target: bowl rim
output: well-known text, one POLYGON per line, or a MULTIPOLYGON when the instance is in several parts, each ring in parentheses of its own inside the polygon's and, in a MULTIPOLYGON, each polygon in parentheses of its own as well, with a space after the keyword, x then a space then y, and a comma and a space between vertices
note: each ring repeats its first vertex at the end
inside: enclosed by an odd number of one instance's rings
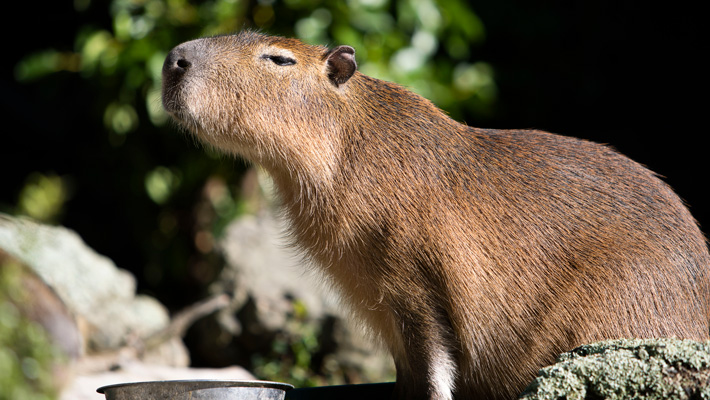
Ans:
POLYGON ((280 389, 285 391, 293 389, 293 385, 286 383, 272 381, 258 380, 236 380, 190 379, 181 379, 177 380, 140 381, 119 383, 101 386, 96 391, 104 395, 107 390, 130 386, 153 385, 159 385, 201 383, 215 384, 213 386, 207 386, 201 389, 239 387, 254 387, 280 389))

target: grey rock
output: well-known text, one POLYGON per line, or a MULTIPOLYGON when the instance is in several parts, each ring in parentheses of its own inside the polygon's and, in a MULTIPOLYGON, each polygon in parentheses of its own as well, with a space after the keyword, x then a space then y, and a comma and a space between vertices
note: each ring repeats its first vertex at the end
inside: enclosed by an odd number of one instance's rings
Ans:
POLYGON ((332 310, 337 302, 335 298, 323 293, 314 274, 310 273, 307 261, 303 260, 296 251, 289 246, 283 235, 284 227, 271 213, 263 212, 256 215, 246 215, 236 220, 229 225, 219 245, 227 263, 227 267, 218 282, 215 291, 230 291, 234 293, 235 302, 232 308, 240 308, 249 298, 254 301, 260 323, 268 330, 276 330, 284 327, 286 323, 286 316, 292 307, 290 303, 294 298, 305 304, 312 318, 320 318, 328 310, 332 310))
MULTIPOLYGON (((96 352, 115 349, 128 345, 130 340, 141 340, 166 327, 170 321, 167 309, 155 299, 147 296, 136 296, 136 281, 130 273, 117 267, 110 259, 97 253, 86 245, 77 233, 63 227, 40 224, 29 219, 0 214, 0 249, 27 266, 55 292, 70 311, 89 327, 85 330, 85 341, 89 351, 96 352)), ((185 364, 187 359, 183 356, 173 356, 171 361, 185 364)))
POLYGON ((289 244, 284 224, 268 206, 257 212, 240 217, 229 225, 219 245, 227 264, 221 276, 212 288, 214 293, 231 293, 234 299, 231 306, 220 314, 219 319, 221 327, 237 337, 245 329, 255 332, 270 332, 287 331, 293 327, 293 322, 289 323, 289 318, 293 318, 294 303, 299 303, 305 307, 309 323, 319 327, 321 350, 328 347, 327 361, 338 365, 332 367, 357 380, 370 381, 391 378, 394 368, 390 358, 352 317, 348 309, 342 306, 337 295, 309 261, 305 259, 289 244), (241 313, 240 320, 236 317, 247 303, 255 312, 241 313))
POLYGON ((55 290, 68 306, 81 315, 90 315, 98 306, 114 301, 130 301, 134 296, 136 284, 134 279, 128 272, 119 269, 107 258, 98 254, 88 247, 75 232, 62 227, 43 225, 24 218, 15 218, 5 215, 0 215, 0 248, 32 268, 41 278, 55 290))

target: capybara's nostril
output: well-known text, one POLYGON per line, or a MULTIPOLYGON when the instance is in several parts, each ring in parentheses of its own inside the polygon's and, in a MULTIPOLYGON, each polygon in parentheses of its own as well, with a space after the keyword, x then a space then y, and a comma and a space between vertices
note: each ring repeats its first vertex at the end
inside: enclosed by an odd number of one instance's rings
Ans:
POLYGON ((167 56, 163 68, 163 72, 172 76, 180 76, 196 66, 195 61, 199 58, 195 54, 193 46, 190 43, 179 46, 173 49, 167 56))
POLYGON ((181 109, 183 105, 179 94, 190 72, 195 70, 199 65, 199 55, 196 55, 192 44, 188 43, 176 47, 170 51, 165 60, 162 71, 163 81, 162 79, 163 93, 163 105, 167 111, 173 113, 181 109))
POLYGON ((176 64, 177 64, 178 67, 184 69, 188 69, 190 68, 192 64, 187 60, 183 58, 179 59, 178 59, 176 64))

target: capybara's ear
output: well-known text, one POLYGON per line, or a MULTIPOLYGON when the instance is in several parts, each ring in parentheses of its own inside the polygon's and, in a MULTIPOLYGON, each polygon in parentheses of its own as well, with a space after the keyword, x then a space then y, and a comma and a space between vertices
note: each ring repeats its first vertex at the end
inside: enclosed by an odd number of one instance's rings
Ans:
POLYGON ((357 69, 357 65, 354 57, 355 52, 354 48, 345 45, 341 45, 327 52, 325 55, 328 77, 335 86, 339 86, 347 82, 357 69))

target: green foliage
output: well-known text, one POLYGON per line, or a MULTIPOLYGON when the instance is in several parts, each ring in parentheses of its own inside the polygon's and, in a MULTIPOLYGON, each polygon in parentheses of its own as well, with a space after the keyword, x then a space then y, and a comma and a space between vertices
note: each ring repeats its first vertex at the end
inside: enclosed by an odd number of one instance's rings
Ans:
POLYGON ((433 101, 459 119, 467 112, 483 117, 494 111, 497 93, 491 66, 477 59, 472 52, 485 40, 485 30, 481 21, 465 1, 455 0, 442 1, 426 0, 352 0, 345 2, 334 0, 291 0, 281 4, 274 2, 267 14, 275 16, 273 20, 267 20, 263 26, 278 33, 297 37, 309 43, 329 45, 338 44, 348 44, 355 47, 360 70, 364 73, 378 78, 403 84, 433 101), (292 20, 284 24, 284 18, 292 20))
POLYGON ((334 352, 338 346, 333 342, 340 335, 329 322, 315 320, 309 316, 305 303, 294 300, 291 311, 287 316, 287 322, 284 330, 276 334, 269 352, 251 355, 251 371, 260 379, 290 383, 297 387, 310 387, 369 382, 389 382, 395 380, 395 370, 386 368, 371 370, 364 364, 342 362, 334 352))
POLYGON ((305 305, 297 301, 293 305, 293 311, 288 317, 288 325, 286 329, 278 334, 272 344, 271 353, 266 355, 253 355, 252 360, 254 368, 253 372, 261 379, 284 382, 288 382, 297 387, 310 387, 336 383, 341 383, 333 380, 338 379, 336 375, 322 376, 314 369, 312 356, 320 351, 318 342, 319 330, 318 325, 315 321, 309 320, 305 305))
POLYGON ((54 174, 48 176, 38 173, 34 173, 27 177, 26 183, 19 196, 18 205, 18 212, 43 222, 51 222, 59 218, 62 208, 68 197, 68 185, 64 179, 54 174))
POLYGON ((48 400, 57 397, 52 374, 52 364, 60 359, 59 353, 51 343, 49 337, 41 326, 30 320, 20 312, 16 305, 26 301, 27 292, 23 291, 20 279, 21 267, 13 262, 0 259, 0 400, 14 400, 18 399, 35 400, 48 400))

